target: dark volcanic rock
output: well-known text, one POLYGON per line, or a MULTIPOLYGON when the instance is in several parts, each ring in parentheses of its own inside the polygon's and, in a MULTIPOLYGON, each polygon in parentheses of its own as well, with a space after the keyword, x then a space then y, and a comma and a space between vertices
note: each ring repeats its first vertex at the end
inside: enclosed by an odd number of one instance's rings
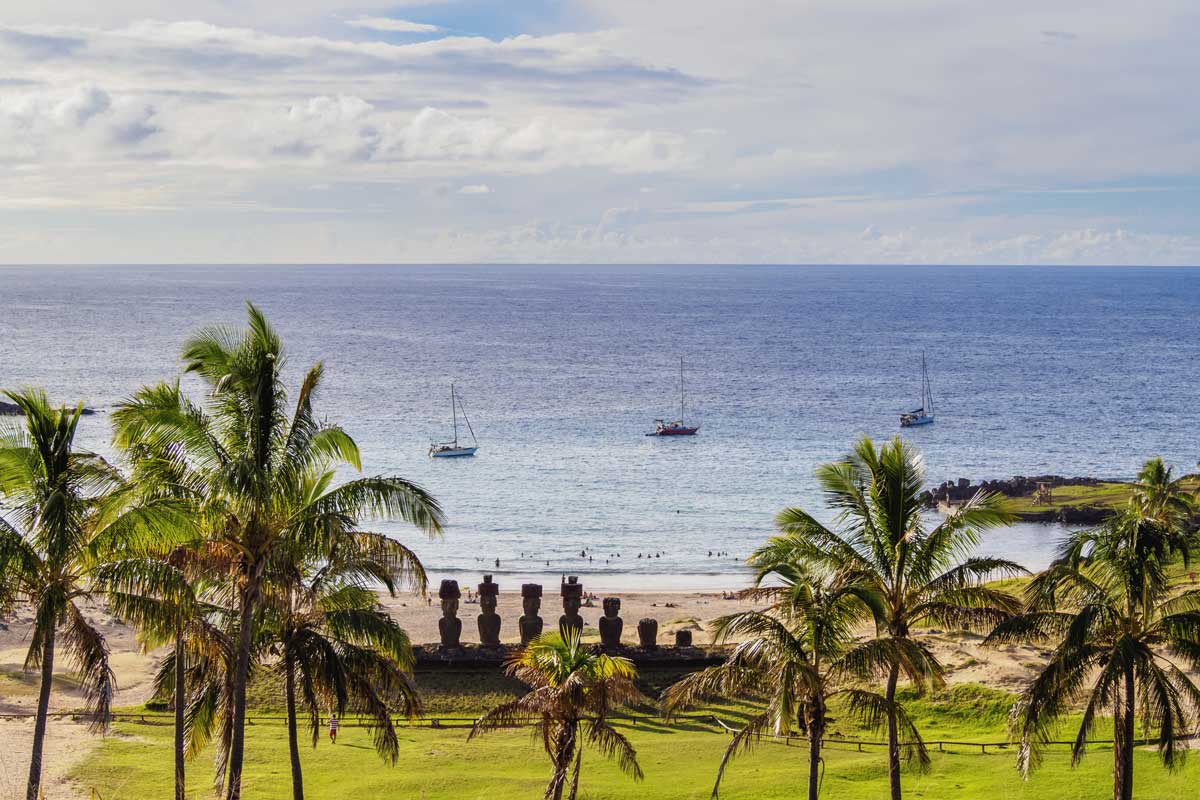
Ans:
MULTIPOLYGON (((22 415, 20 408, 15 404, 4 401, 0 401, 0 415, 22 415)), ((82 415, 87 416, 93 415, 98 412, 91 408, 86 407, 81 411, 82 415)))
MULTIPOLYGON (((483 667, 498 668, 521 648, 512 644, 503 644, 497 647, 485 647, 474 644, 464 643, 453 652, 446 651, 435 645, 422 645, 412 647, 417 666, 423 669, 471 670, 483 667)), ((702 668, 720 663, 732 652, 729 646, 677 647, 659 646, 653 649, 623 645, 613 652, 632 660, 639 668, 648 666, 659 667, 702 668)), ((594 645, 592 651, 601 652, 601 645, 594 645)))

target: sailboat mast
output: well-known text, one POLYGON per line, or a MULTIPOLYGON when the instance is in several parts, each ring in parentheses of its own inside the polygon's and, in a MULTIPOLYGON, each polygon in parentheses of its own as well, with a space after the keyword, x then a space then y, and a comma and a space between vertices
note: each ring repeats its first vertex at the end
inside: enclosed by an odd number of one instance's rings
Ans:
POLYGON ((452 382, 451 387, 452 417, 453 419, 453 434, 454 447, 458 448, 457 429, 457 408, 456 404, 454 384, 452 382))
POLYGON ((680 379, 681 401, 681 406, 680 423, 682 424, 685 418, 684 403, 684 399, 685 395, 684 386, 683 357, 681 354, 680 361, 680 379))
POLYGON ((922 390, 921 403, 926 415, 932 415, 933 409, 931 386, 929 381, 926 358, 923 350, 922 355, 922 390))
POLYGON ((933 405, 931 385, 928 376, 927 368, 923 352, 923 363, 924 383, 926 396, 925 401, 928 412, 927 412, 931 417, 933 414, 933 405))

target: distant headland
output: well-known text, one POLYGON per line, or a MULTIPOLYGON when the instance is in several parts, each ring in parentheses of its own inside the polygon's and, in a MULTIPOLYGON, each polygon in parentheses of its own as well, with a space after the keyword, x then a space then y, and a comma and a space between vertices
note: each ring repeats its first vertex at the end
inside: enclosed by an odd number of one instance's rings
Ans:
MULTIPOLYGON (((1029 522, 1054 522, 1078 525, 1097 524, 1115 515, 1118 509, 1128 501, 1132 493, 1132 483, 1092 477, 1066 477, 1058 475, 1017 476, 1007 479, 984 480, 976 484, 966 478, 945 482, 923 494, 927 506, 947 512, 968 500, 979 491, 993 492, 1010 498, 1012 509, 1021 520, 1029 522)), ((1185 480, 1200 487, 1200 475, 1185 480)))

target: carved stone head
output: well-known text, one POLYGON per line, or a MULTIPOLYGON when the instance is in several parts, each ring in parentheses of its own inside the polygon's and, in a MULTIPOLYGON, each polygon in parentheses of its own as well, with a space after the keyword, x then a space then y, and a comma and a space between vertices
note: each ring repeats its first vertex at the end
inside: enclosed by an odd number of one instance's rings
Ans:
POLYGON ((564 611, 569 615, 577 614, 581 606, 583 587, 578 581, 577 576, 569 576, 567 582, 563 583, 560 589, 564 611))
POLYGON ((607 597, 603 599, 603 612, 606 617, 614 618, 618 616, 621 606, 621 599, 614 597, 607 597))
POLYGON ((493 580, 491 575, 485 575, 483 583, 478 584, 477 588, 480 605, 482 612, 486 614, 490 614, 495 612, 499 587, 493 580))
POLYGON ((540 609, 542 593, 542 587, 540 584, 530 583, 522 585, 522 604, 525 615, 532 617, 536 617, 540 609))
POLYGON ((448 579, 441 582, 438 593, 440 599, 443 612, 443 616, 449 618, 455 616, 458 610, 461 593, 457 581, 448 579))

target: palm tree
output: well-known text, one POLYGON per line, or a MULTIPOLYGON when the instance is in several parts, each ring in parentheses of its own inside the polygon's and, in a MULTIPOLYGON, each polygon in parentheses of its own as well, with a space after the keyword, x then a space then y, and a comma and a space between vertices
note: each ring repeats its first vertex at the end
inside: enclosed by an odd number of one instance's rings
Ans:
MULTIPOLYGON (((773 600, 766 609, 744 611, 714 620, 716 642, 743 637, 724 663, 687 676, 668 689, 662 703, 668 715, 707 699, 741 699, 749 697, 765 699, 765 709, 734 735, 721 762, 712 794, 716 798, 725 768, 732 757, 752 747, 764 731, 787 737, 795 727, 809 738, 808 798, 816 800, 819 793, 822 761, 821 754, 831 698, 846 695, 850 712, 877 726, 886 716, 887 702, 882 696, 847 684, 871 671, 869 645, 855 645, 853 628, 870 618, 879 598, 860 574, 820 572, 798 562, 774 563, 754 555, 749 561, 757 568, 756 588, 743 592, 743 597, 773 600), (769 578, 774 585, 762 586, 769 578)), ((894 710, 906 734, 906 742, 925 764, 929 758, 914 726, 899 706, 894 710)))
POLYGON ((568 770, 572 772, 568 800, 575 800, 578 791, 583 744, 591 744, 607 757, 616 757, 619 768, 639 781, 643 776, 633 745, 608 721, 612 712, 622 707, 650 702, 635 685, 636 669, 629 659, 594 653, 582 643, 579 631, 568 631, 565 636, 557 632, 543 634, 509 659, 506 672, 530 687, 530 691, 519 699, 493 708, 476 721, 468 739, 500 728, 532 724, 553 764, 553 774, 544 794, 545 800, 561 800, 567 781, 568 770))
MULTIPOLYGON (((1159 524, 1179 532, 1190 524, 1196 512, 1196 498, 1185 484, 1186 478, 1173 478, 1173 468, 1166 465, 1162 459, 1156 457, 1145 462, 1136 479, 1131 500, 1142 517, 1158 520, 1159 524)), ((1186 548, 1188 544, 1186 537, 1176 539, 1177 547, 1186 548)))
POLYGON ((925 475, 922 457, 899 437, 878 448, 865 436, 845 459, 819 467, 815 474, 830 507, 837 512, 837 531, 800 508, 786 508, 775 517, 780 534, 757 552, 756 558, 773 563, 805 563, 855 575, 869 584, 879 600, 874 608, 877 636, 859 655, 863 666, 873 665, 886 675, 885 704, 878 709, 886 718, 889 755, 888 767, 891 800, 901 800, 901 716, 895 699, 899 679, 903 673, 919 692, 942 683, 944 670, 930 651, 910 637, 911 628, 924 624, 989 631, 1020 608, 1017 600, 1007 593, 982 585, 989 577, 1025 571, 1009 560, 970 555, 979 543, 982 531, 1011 523, 1014 518, 998 496, 980 492, 936 525, 927 527, 922 496, 925 475))
POLYGON ((24 668, 42 671, 27 788, 28 800, 38 800, 41 783, 42 756, 57 646, 63 646, 79 678, 95 728, 105 727, 115 686, 104 635, 89 622, 79 604, 91 597, 91 578, 107 554, 148 535, 156 520, 155 508, 131 504, 120 473, 97 455, 74 448, 74 437, 83 406, 55 408, 41 389, 4 392, 24 416, 24 425, 11 425, 0 431, 0 494, 8 498, 7 518, 0 518, 0 603, 28 602, 36 611, 24 668))
MULTIPOLYGON (((289 746, 294 800, 303 800, 303 783, 297 734, 297 685, 308 714, 313 747, 318 742, 322 708, 332 708, 340 718, 348 708, 368 715, 377 749, 384 758, 394 764, 398 757, 398 741, 392 717, 397 711, 411 718, 420 712, 420 701, 409 676, 415 664, 409 637, 388 615, 363 579, 367 575, 381 579, 394 592, 392 567, 374 561, 376 542, 371 534, 355 532, 339 536, 332 551, 318 561, 309 561, 266 581, 265 628, 272 638, 285 685, 289 746)), ((415 558, 412 562, 420 589, 424 591, 424 574, 415 558)))
POLYGON ((174 704, 175 798, 181 800, 186 796, 185 766, 188 754, 185 744, 188 727, 186 712, 190 699, 187 678, 188 662, 200 663, 207 652, 225 640, 222 629, 228 622, 227 605, 220 602, 220 585, 214 585, 212 580, 220 564, 216 564, 201 551, 176 545, 163 557, 146 556, 123 559, 106 564, 97 570, 96 585, 102 588, 112 611, 138 628, 141 645, 147 651, 169 644, 172 648, 169 657, 162 661, 160 673, 160 690, 166 690, 174 704))
MULTIPOLYGON (((202 496, 200 522, 207 542, 231 555, 237 617, 230 682, 226 798, 236 800, 241 796, 247 682, 254 650, 265 577, 271 561, 298 542, 315 541, 345 517, 402 518, 431 535, 441 532, 444 517, 436 500, 416 484, 399 477, 362 477, 334 486, 334 471, 340 464, 362 470, 358 446, 342 428, 319 421, 312 406, 324 371, 319 362, 306 373, 289 416, 287 394, 281 376, 285 361, 282 343, 262 313, 248 303, 248 329, 217 327, 204 330, 187 340, 183 353, 186 371, 198 374, 211 390, 203 406, 185 398, 177 383, 143 388, 113 413, 119 447, 144 446, 156 453, 169 454, 179 480, 202 496)), ((378 539, 380 558, 402 566, 412 555, 407 549, 383 536, 378 539)))
POLYGON ((1084 754, 1098 714, 1111 707, 1114 720, 1114 800, 1132 800, 1136 718, 1140 715, 1143 730, 1157 745, 1163 764, 1172 769, 1180 764, 1184 755, 1175 743, 1200 705, 1200 689, 1177 664, 1200 670, 1200 590, 1174 592, 1166 571, 1172 558, 1182 555, 1185 565, 1193 534, 1187 519, 1191 503, 1158 459, 1146 463, 1135 486, 1134 495, 1125 511, 1098 529, 1074 533, 1065 541, 1058 558, 1027 587, 1027 612, 1003 623, 986 639, 990 645, 1029 640, 1055 643, 1049 662, 1022 696, 1013 713, 1020 746, 1017 766, 1026 777, 1040 763, 1041 751, 1059 719, 1085 701, 1083 716, 1072 749, 1072 764, 1077 764, 1084 754))

